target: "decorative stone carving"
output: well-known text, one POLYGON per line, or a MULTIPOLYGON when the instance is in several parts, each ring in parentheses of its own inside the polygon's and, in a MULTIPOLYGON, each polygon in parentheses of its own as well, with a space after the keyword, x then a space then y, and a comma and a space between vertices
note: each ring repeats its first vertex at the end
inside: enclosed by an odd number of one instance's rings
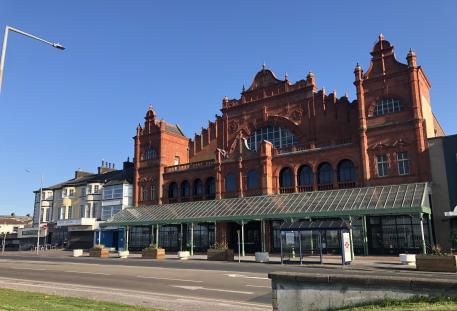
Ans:
POLYGON ((292 120, 296 121, 300 121, 302 117, 303 113, 301 109, 298 109, 294 111, 293 112, 291 116, 292 120))
POLYGON ((233 120, 229 122, 229 129, 232 134, 234 132, 237 131, 238 127, 238 122, 235 120, 233 120))

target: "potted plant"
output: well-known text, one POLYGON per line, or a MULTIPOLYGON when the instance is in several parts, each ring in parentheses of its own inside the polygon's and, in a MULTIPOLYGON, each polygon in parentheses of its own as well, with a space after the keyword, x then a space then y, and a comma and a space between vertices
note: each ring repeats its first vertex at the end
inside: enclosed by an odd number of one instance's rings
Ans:
POLYGON ((207 260, 214 261, 234 261, 234 251, 228 248, 228 244, 225 241, 221 243, 215 243, 212 248, 211 248, 207 250, 207 260))
POLYGON ((156 244, 150 244, 150 245, 142 250, 142 258, 149 259, 164 259, 165 257, 165 249, 158 247, 158 245, 156 244))
POLYGON ((431 253, 426 255, 416 255, 416 269, 420 271, 443 272, 457 272, 457 255, 453 255, 448 253, 444 253, 438 245, 432 248, 431 253))
POLYGON ((109 249, 105 248, 104 245, 99 244, 92 247, 89 251, 89 256, 92 257, 106 258, 109 257, 109 249))

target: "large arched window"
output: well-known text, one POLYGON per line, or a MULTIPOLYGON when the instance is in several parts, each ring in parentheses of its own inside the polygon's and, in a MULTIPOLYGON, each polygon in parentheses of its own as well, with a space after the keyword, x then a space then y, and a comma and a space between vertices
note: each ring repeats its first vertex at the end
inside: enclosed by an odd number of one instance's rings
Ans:
POLYGON ((215 198, 215 179, 214 177, 210 177, 206 180, 205 185, 205 195, 207 199, 211 199, 215 198))
POLYGON ((256 170, 249 170, 247 174, 247 189, 250 190, 257 189, 258 187, 258 175, 256 170))
POLYGON ((332 189, 333 187, 333 174, 331 165, 328 163, 323 163, 319 165, 318 170, 318 188, 319 190, 323 190, 332 189))
POLYGON ((288 167, 281 169, 279 176, 280 191, 281 193, 288 192, 293 192, 294 190, 294 175, 292 169, 288 167))
POLYGON ((199 179, 195 179, 193 185, 193 193, 194 199, 198 199, 202 197, 203 193, 203 188, 202 181, 199 179))
POLYGON ((314 175, 312 170, 311 167, 307 166, 308 165, 304 165, 299 168, 298 173, 297 180, 298 178, 298 190, 302 192, 303 191, 312 191, 313 189, 314 180, 314 175))
POLYGON ((190 196, 190 185, 188 181, 186 180, 181 183, 181 198, 189 198, 190 196))
POLYGON ((259 145, 262 140, 268 140, 273 144, 275 148, 283 148, 298 144, 298 141, 294 134, 287 129, 277 126, 270 126, 257 129, 247 138, 247 142, 249 149, 257 151, 259 145))
POLYGON ((403 106, 400 100, 392 98, 384 98, 375 105, 373 113, 373 116, 379 116, 391 113, 403 111, 403 106))
POLYGON ((228 192, 235 192, 235 175, 232 173, 228 173, 225 178, 225 191, 228 192))
POLYGON ((338 181, 341 184, 339 185, 345 187, 350 187, 353 183, 355 187, 355 179, 356 181, 355 172, 355 168, 353 162, 350 160, 346 159, 341 161, 338 165, 338 171, 337 175, 338 181), (347 183, 349 185, 344 185, 347 183))
POLYGON ((168 189, 168 198, 171 199, 177 199, 178 193, 178 187, 176 183, 177 182, 173 182, 169 184, 168 189))

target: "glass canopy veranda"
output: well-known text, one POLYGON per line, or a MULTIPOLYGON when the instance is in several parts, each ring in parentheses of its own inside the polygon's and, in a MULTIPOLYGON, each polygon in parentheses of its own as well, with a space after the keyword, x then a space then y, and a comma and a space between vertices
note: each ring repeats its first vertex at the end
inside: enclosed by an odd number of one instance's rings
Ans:
POLYGON ((223 221, 242 221, 280 219, 291 221, 303 219, 337 217, 388 215, 414 215, 431 214, 428 195, 429 191, 429 183, 416 183, 333 190, 270 195, 177 203, 125 209, 112 217, 105 222, 100 224, 101 227, 146 225, 161 225, 223 221))

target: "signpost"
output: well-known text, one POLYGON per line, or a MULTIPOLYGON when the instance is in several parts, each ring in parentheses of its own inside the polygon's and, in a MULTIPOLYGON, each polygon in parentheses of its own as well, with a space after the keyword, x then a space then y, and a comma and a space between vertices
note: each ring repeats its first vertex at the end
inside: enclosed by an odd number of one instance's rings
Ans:
POLYGON ((349 232, 342 232, 341 236, 342 252, 342 263, 343 265, 350 264, 352 260, 352 253, 351 240, 349 232))

